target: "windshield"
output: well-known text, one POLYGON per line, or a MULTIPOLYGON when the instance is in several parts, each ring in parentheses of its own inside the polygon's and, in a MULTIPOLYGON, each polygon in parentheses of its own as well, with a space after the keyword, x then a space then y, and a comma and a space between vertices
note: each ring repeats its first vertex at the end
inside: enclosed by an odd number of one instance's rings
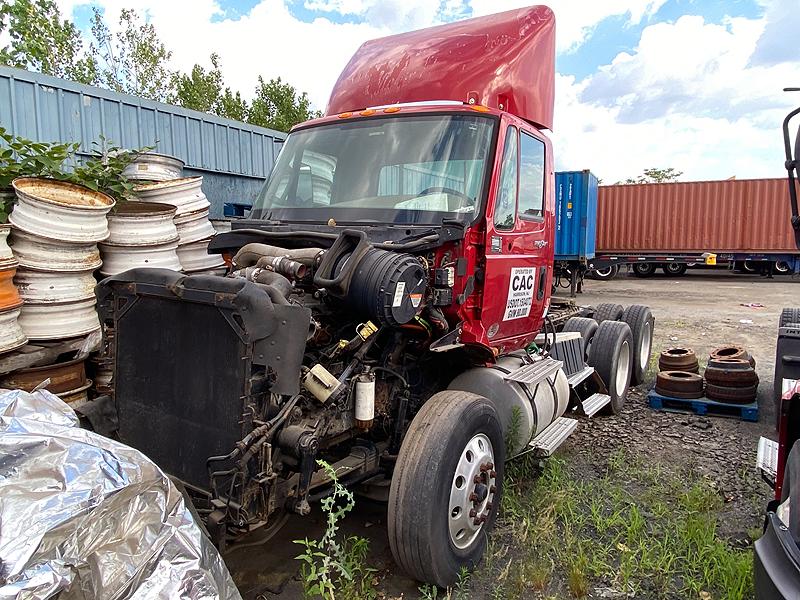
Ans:
POLYGON ((255 202, 251 218, 296 221, 374 222, 396 224, 439 224, 444 219, 472 220, 479 212, 482 203, 495 120, 486 116, 467 114, 404 116, 335 123, 294 132, 288 137, 268 181, 255 202))

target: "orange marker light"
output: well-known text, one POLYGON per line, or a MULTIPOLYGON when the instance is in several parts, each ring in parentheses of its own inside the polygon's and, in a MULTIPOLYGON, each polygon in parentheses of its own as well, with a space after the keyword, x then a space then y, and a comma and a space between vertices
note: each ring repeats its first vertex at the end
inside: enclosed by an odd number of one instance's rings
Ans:
POLYGON ((352 116, 352 113, 350 112, 346 112, 338 115, 338 118, 348 118, 352 116))
POLYGON ((362 116, 371 116, 375 114, 377 112, 373 109, 366 109, 368 110, 361 111, 359 114, 362 116))
POLYGON ((490 108, 487 107, 482 105, 470 105, 470 108, 476 111, 481 112, 489 112, 490 108))
POLYGON ((400 107, 389 107, 385 109, 382 111, 385 113, 395 113, 400 111, 401 110, 400 107))

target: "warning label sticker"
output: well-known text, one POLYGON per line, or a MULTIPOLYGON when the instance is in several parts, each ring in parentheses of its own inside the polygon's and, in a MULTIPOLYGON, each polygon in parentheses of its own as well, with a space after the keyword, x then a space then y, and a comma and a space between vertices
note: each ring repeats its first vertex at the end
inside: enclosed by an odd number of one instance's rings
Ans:
POLYGON ((511 268, 509 288, 507 298, 505 311, 503 319, 504 321, 527 317, 529 316, 534 292, 536 279, 535 274, 536 271, 535 267, 511 268))
POLYGON ((406 285, 404 281, 399 281, 395 289, 392 306, 392 308, 401 306, 406 285))

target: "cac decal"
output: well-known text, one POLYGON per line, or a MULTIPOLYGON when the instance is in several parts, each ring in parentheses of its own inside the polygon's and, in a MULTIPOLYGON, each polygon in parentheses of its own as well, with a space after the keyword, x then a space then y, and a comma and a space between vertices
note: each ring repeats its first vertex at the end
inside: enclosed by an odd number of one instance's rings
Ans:
POLYGON ((535 267, 511 268, 509 288, 507 298, 505 311, 503 319, 504 321, 527 317, 530 313, 536 280, 535 273, 537 272, 535 267))

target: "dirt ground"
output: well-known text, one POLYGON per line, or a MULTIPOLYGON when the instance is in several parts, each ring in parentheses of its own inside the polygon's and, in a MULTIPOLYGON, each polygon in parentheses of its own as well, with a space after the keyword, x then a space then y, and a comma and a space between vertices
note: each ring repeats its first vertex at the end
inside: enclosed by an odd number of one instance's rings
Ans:
MULTIPOLYGON (((588 481, 604 477, 602 466, 621 450, 635 452, 638 461, 658 463, 666 469, 665 477, 680 476, 688 470, 699 475, 719 493, 718 535, 733 548, 749 548, 753 531, 761 525, 763 508, 770 497, 770 490, 760 479, 754 467, 758 437, 771 434, 774 412, 771 394, 778 318, 782 308, 800 305, 798 281, 783 278, 767 279, 724 272, 694 270, 681 277, 656 276, 645 280, 622 275, 610 282, 588 281, 577 303, 586 305, 607 302, 649 305, 656 319, 653 353, 676 344, 693 348, 702 361, 713 347, 730 342, 746 346, 756 360, 759 377, 759 422, 751 423, 731 418, 709 417, 653 411, 646 404, 646 385, 632 391, 622 415, 585 420, 557 453, 567 461, 573 473, 588 481), (756 303, 765 305, 759 309, 743 305, 756 303)), ((301 586, 297 577, 299 562, 293 559, 302 551, 292 540, 321 537, 324 523, 317 509, 308 519, 293 518, 269 543, 236 550, 225 558, 245 599, 302 598, 301 586)), ((385 531, 385 506, 359 498, 355 510, 343 521, 343 534, 364 536, 370 540, 370 566, 375 568, 379 598, 419 598, 418 584, 405 577, 393 564, 385 531)), ((473 580, 464 598, 509 597, 498 593, 496 575, 483 575, 485 581, 473 580)), ((553 574, 545 592, 530 597, 570 597, 563 581, 553 574)), ((614 597, 589 584, 587 597, 614 597)), ((624 594, 628 597, 657 598, 666 596, 641 591, 624 594)), ((496 536, 511 531, 501 516, 496 536)), ((511 561, 516 550, 510 542, 511 561)))

